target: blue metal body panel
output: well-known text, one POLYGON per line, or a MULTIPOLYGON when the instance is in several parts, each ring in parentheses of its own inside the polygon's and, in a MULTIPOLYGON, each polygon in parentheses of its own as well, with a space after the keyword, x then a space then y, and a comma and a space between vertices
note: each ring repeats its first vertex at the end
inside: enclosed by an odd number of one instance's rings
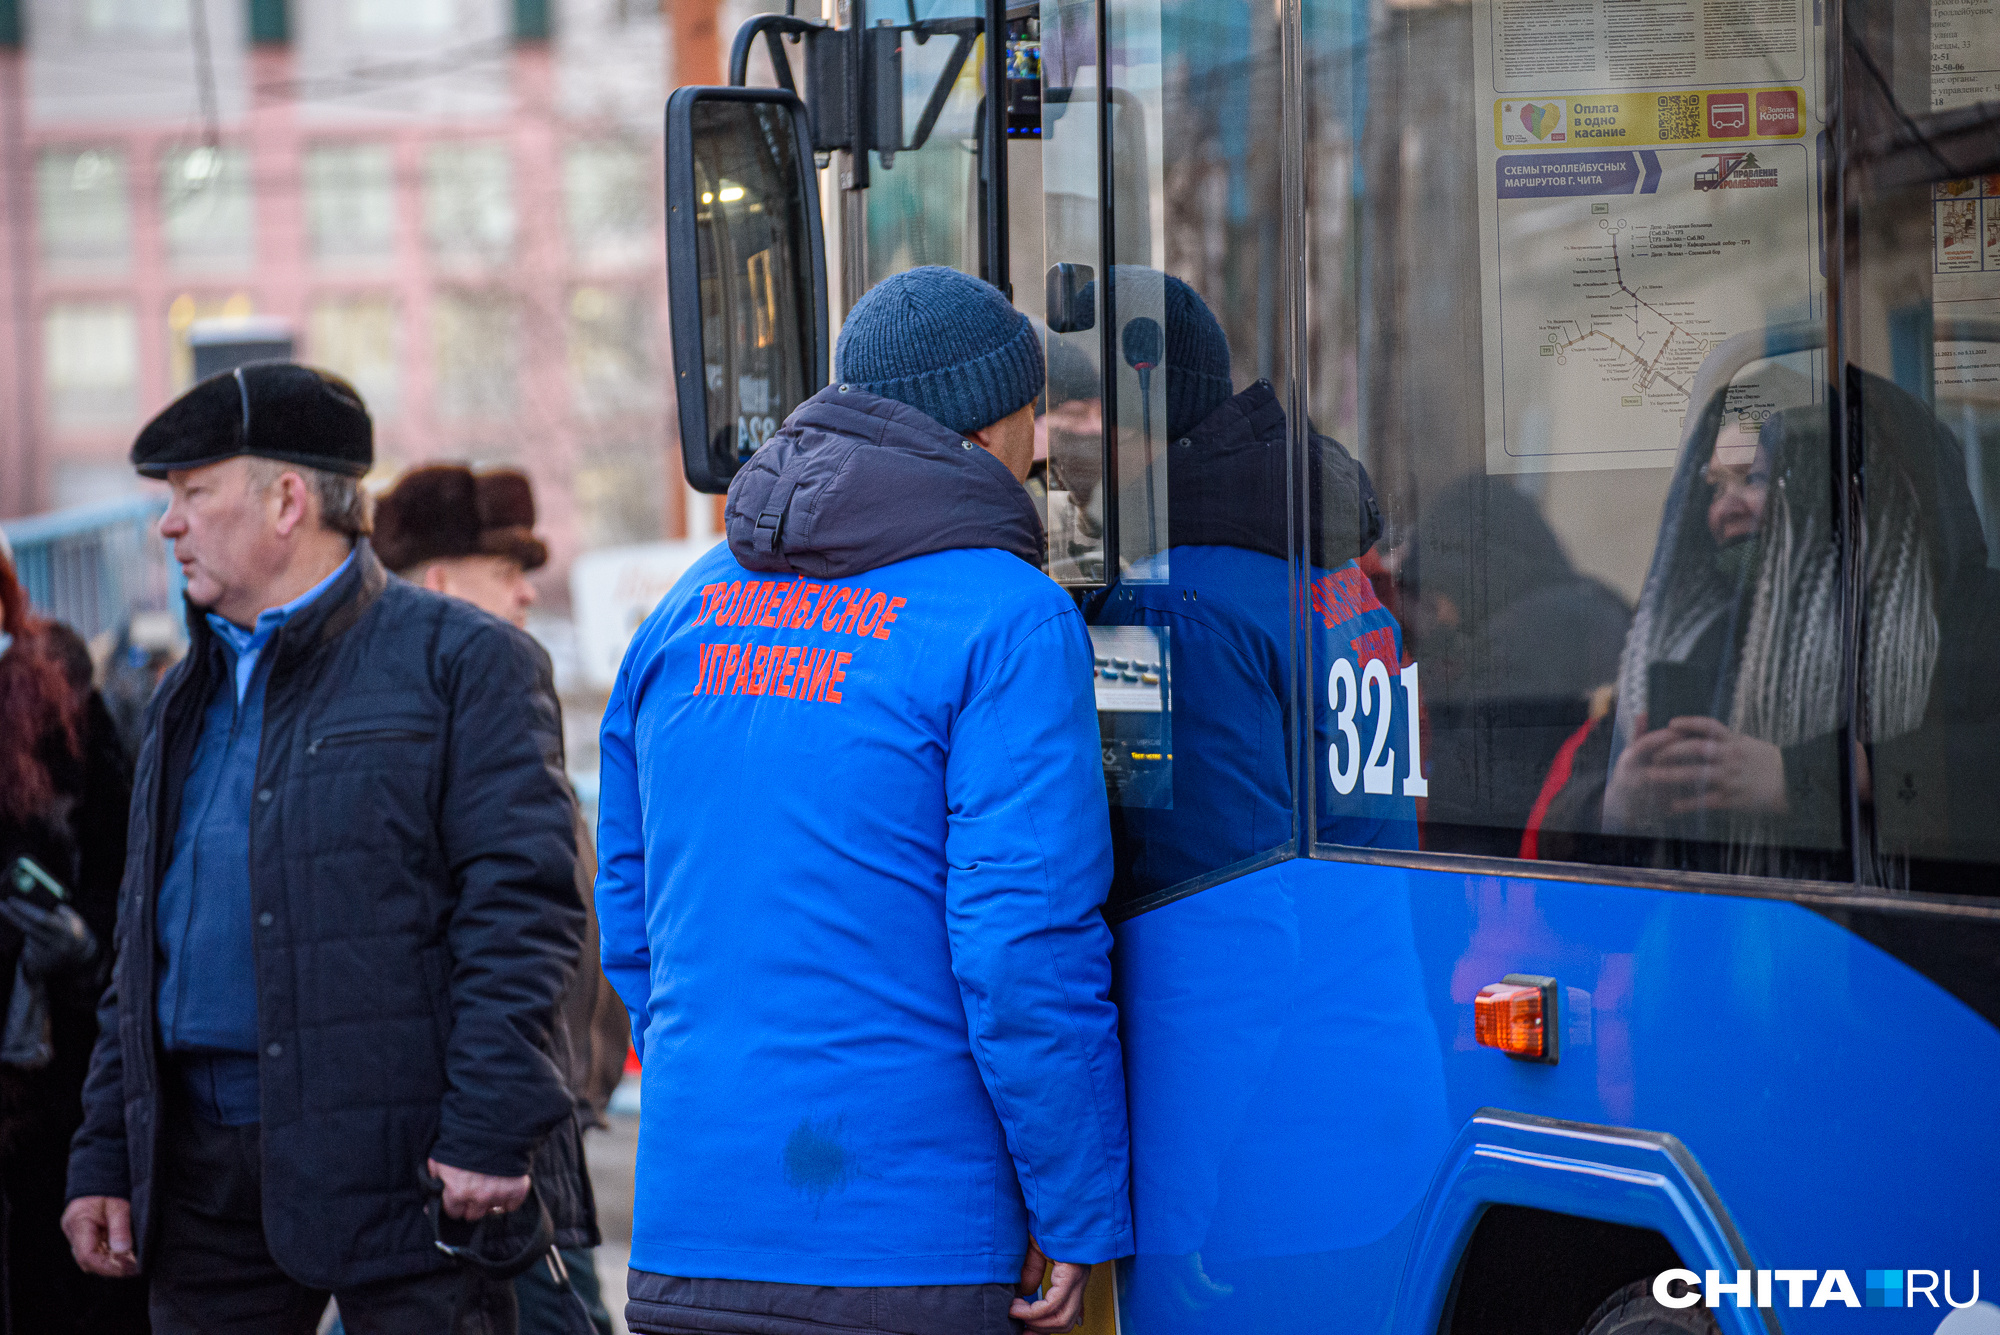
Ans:
MULTIPOLYGON (((1950 1269, 1961 1301, 1974 1268, 2000 1283, 2000 1141, 1990 1129, 2000 1098, 2000 1031, 1927 978, 1814 911, 1789 901, 1292 859, 1119 923, 1116 956, 1132 1111, 1138 1256, 1122 1271, 1122 1311, 1127 1332, 1433 1331, 1463 1242, 1484 1203, 1504 1201, 1659 1229, 1688 1261, 1728 1255, 1732 1221, 1751 1268, 1845 1269, 1860 1294, 1866 1269, 1950 1269), (1471 1001, 1479 988, 1512 972, 1554 975, 1562 989, 1560 1062, 1522 1063, 1474 1044, 1471 1001), (1504 1113, 1666 1134, 1685 1147, 1689 1170, 1641 1139, 1509 1126, 1504 1113)), ((1772 1312, 1786 1331, 1853 1329, 1858 1316, 1839 1305, 1772 1312)), ((1947 1310, 1870 1310, 1868 1330, 1932 1332, 1947 1310)))

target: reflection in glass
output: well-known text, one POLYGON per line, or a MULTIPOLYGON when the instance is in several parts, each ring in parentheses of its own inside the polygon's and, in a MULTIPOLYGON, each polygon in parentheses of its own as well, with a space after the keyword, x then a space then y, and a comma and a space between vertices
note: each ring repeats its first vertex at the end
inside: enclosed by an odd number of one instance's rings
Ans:
MULTIPOLYGON (((1103 304, 1103 319, 1110 329, 1115 353, 1111 361, 1117 411, 1111 451, 1117 484, 1117 541, 1120 577, 1126 581, 1166 578, 1165 554, 1172 538, 1167 499, 1168 440, 1180 438, 1170 431, 1176 420, 1166 404, 1169 381, 1186 386, 1199 371, 1185 364, 1170 375, 1166 369, 1167 294, 1160 272, 1137 264, 1113 265, 1103 304)), ((1087 307, 1094 305, 1094 285, 1086 285, 1082 300, 1087 307)), ((1220 379, 1228 384, 1226 355, 1220 379)), ((1199 419, 1179 422, 1190 430, 1199 419)))
POLYGON ((1996 724, 1977 664, 1992 662, 1996 583, 1957 440, 1916 397, 1883 378, 1853 371, 1846 388, 1869 469, 1858 516, 1864 541, 1849 609, 1834 509, 1833 436, 1825 402, 1779 407, 1756 425, 1718 397, 1690 437, 1661 526, 1660 545, 1633 623, 1614 712, 1580 738, 1564 782, 1552 782, 1541 856, 1864 883, 1902 890, 1942 887, 1933 859, 1983 843, 1995 812, 1985 786, 1953 781, 1991 756, 1996 724), (1859 672, 1850 673, 1849 626, 1860 628, 1859 672), (1849 784, 1862 800, 1858 825, 1845 810, 1849 784))
MULTIPOLYGON (((1858 315, 1852 357, 1872 374, 1851 370, 1846 387, 1849 411, 1861 424, 1855 468, 1869 519, 1862 550, 1870 604, 1854 670, 1867 710, 1856 728, 1857 875, 1888 888, 1990 896, 1996 893, 1993 865, 2000 860, 2000 696, 1992 677, 2000 656, 2000 602, 1993 565, 2000 556, 2000 452, 1995 432, 2000 330, 2000 176, 1946 179, 1945 163, 1925 157, 1896 189, 1871 176, 1858 177, 1845 277, 1858 315)), ((1929 86, 1931 108, 1976 102, 1977 77, 1934 65, 1929 86)), ((1898 123, 1922 103, 1922 84, 1901 90, 1900 107, 1874 95, 1856 111, 1879 125, 1898 123)), ((1962 38, 1992 21, 1941 10, 1930 33, 1962 38)), ((1877 61, 1889 36, 1905 29, 1906 13, 1892 8, 1869 33, 1877 61)))
POLYGON ((691 108, 707 420, 716 456, 747 458, 814 389, 813 279, 805 240, 810 234, 797 189, 800 170, 791 110, 771 103, 702 99, 691 108))
MULTIPOLYGON (((1794 876, 1844 874, 1839 734, 1844 720, 1840 556, 1833 535, 1831 452, 1825 409, 1810 405, 1807 385, 1785 386, 1783 371, 1772 371, 1756 397, 1777 404, 1771 413, 1737 411, 1742 396, 1726 392, 1710 401, 1688 436, 1661 523, 1653 564, 1636 611, 1613 714, 1595 725, 1603 740, 1577 749, 1569 803, 1602 772, 1601 830, 1617 839, 1592 851, 1650 865, 1794 876)), ((1573 820, 1566 805, 1555 824, 1573 820)))
POLYGON ((1421 664, 1422 842, 1426 850, 1788 875, 1851 876, 1843 681, 1855 681, 1843 603, 1840 513, 1823 353, 1735 363, 1716 385, 1718 348, 1784 327, 1826 328, 1817 192, 1810 155, 1782 135, 1733 158, 1730 145, 1633 157, 1652 176, 1624 197, 1588 180, 1534 193, 1508 187, 1547 168, 1569 149, 1526 146, 1495 176, 1491 83, 1437 76, 1438 64, 1471 72, 1478 43, 1496 41, 1480 6, 1401 7, 1370 27, 1341 9, 1306 9, 1304 194, 1313 233, 1303 328, 1311 360, 1305 398, 1320 420, 1340 424, 1380 488, 1386 539, 1363 563, 1408 633, 1406 652, 1421 664))
MULTIPOLYGON (((1124 1266, 1121 1314, 1133 1327, 1164 1332, 1298 1329, 1302 1313, 1360 1326, 1367 1317, 1343 1307, 1346 1267, 1380 1265, 1407 1242, 1394 1231, 1423 1195, 1429 1156, 1448 1138, 1442 1075, 1423 998, 1406 895, 1394 885, 1319 894, 1284 861, 1127 920, 1120 929, 1118 973, 1134 1109, 1133 1162, 1138 1254, 1124 1266), (1357 1163, 1351 1147, 1364 1128, 1408 1150, 1357 1163)), ((1170 546, 1134 561, 1085 607, 1107 669, 1134 671, 1136 635, 1157 635, 1167 666, 1161 728, 1165 763, 1127 769, 1114 784, 1115 908, 1125 909, 1295 844, 1293 625, 1288 415, 1268 379, 1235 391, 1229 338, 1204 299, 1180 277, 1120 269, 1120 284, 1158 293, 1161 356, 1154 385, 1170 458, 1161 471, 1170 546)), ((1313 660, 1346 686, 1316 710, 1309 761, 1327 767, 1310 814, 1327 838, 1380 848, 1415 845, 1415 761, 1414 691, 1395 622, 1356 561, 1379 533, 1366 474, 1337 442, 1308 431, 1306 453, 1312 537, 1305 555, 1313 660)), ((1129 719, 1104 713, 1108 770, 1129 719)))
POLYGON ((1114 807, 1171 808, 1173 800, 1172 771, 1173 737, 1170 707, 1172 674, 1171 630, 1167 627, 1098 624, 1088 627, 1094 654, 1093 682, 1102 738, 1104 769, 1109 800, 1114 807))
MULTIPOLYGON (((1290 601, 1287 416, 1268 380, 1233 393, 1229 342, 1213 313, 1192 287, 1176 277, 1126 270, 1119 280, 1130 291, 1149 281, 1164 316, 1157 393, 1171 461, 1162 471, 1170 547, 1131 562, 1121 578, 1087 604, 1096 626, 1155 627, 1172 647, 1167 716, 1171 720, 1170 801, 1151 789, 1113 806, 1119 856, 1115 898, 1131 902, 1281 847, 1293 839, 1290 601)), ((1332 685, 1318 697, 1311 756, 1321 772, 1313 815, 1322 837, 1360 846, 1411 847, 1415 841, 1411 756, 1415 736, 1399 628, 1355 560, 1376 539, 1368 477, 1337 442, 1313 433, 1308 448, 1317 523, 1307 574, 1314 662, 1332 685)), ((1107 765, 1117 739, 1106 731, 1107 765)))
POLYGON ((907 0, 866 0, 865 9, 869 29, 882 33, 877 58, 888 78, 874 128, 878 148, 870 153, 868 190, 858 197, 865 212, 867 286, 912 267, 937 264, 976 274, 980 268, 983 217, 979 148, 985 93, 984 4, 976 0, 934 0, 913 8, 907 0))
POLYGON ((1016 268, 1015 287, 1041 287, 1048 322, 1046 411, 1040 422, 1046 444, 1047 525, 1050 575, 1065 585, 1089 587, 1106 581, 1103 463, 1104 402, 1100 321, 1094 280, 1101 258, 1096 7, 1078 0, 1044 0, 1039 23, 1043 72, 1041 158, 1044 246, 1038 267, 1025 273, 1016 268))
POLYGON ((1981 894, 1994 893, 1990 865, 2000 857, 2000 787, 1991 780, 2000 754, 2000 696, 1992 685, 1993 664, 2000 661, 2000 573, 1993 570, 1994 535, 1986 530, 1968 478, 1965 446, 1916 396, 1885 380, 1858 372, 1850 375, 1849 402, 1859 401, 1866 480, 1865 609, 1858 672, 1866 713, 1854 778, 1862 802, 1861 871, 1866 880, 1890 888, 1981 894))
POLYGON ((1426 499, 1419 521, 1397 552, 1397 579, 1415 650, 1422 661, 1429 734, 1428 846, 1512 857, 1546 774, 1563 743, 1586 719, 1592 695, 1614 683, 1631 613, 1621 595, 1579 569, 1538 506, 1507 478, 1474 473, 1457 478, 1426 499))
POLYGON ((1359 562, 1381 533, 1366 471, 1291 409, 1290 297, 1280 275, 1280 12, 1246 4, 1139 0, 1106 6, 1109 122, 1099 127, 1097 55, 1056 24, 1069 7, 1044 5, 1048 188, 1095 194, 1097 131, 1112 142, 1105 234, 1060 251, 1054 240, 1078 195, 1051 195, 1049 264, 1089 265, 1086 328, 1050 306, 1051 419, 1064 412, 1084 448, 1063 453, 1050 426, 1051 554, 1056 562, 1098 537, 1101 589, 1084 604, 1095 635, 1151 632, 1167 651, 1160 769, 1128 779, 1112 813, 1116 863, 1112 908, 1119 923, 1117 974, 1133 1109, 1133 1190, 1137 1252, 1120 1270, 1121 1322, 1147 1332, 1366 1330, 1381 1324, 1351 1277, 1396 1266, 1409 1241, 1397 1228, 1421 1198, 1436 1151, 1448 1137, 1444 1084, 1401 884, 1311 884, 1287 858, 1317 826, 1324 838, 1380 847, 1412 847, 1422 782, 1414 673, 1396 621, 1359 562), (1063 135, 1088 130, 1088 173, 1058 174, 1063 135), (1059 477, 1081 517, 1066 548, 1055 515, 1059 477), (1310 726, 1300 715, 1302 663, 1314 678, 1310 726), (1101 431, 1111 432, 1110 478, 1098 463, 1101 431), (1356 1157, 1363 1136, 1389 1153, 1356 1157), (1057 88, 1070 89, 1067 112, 1055 119, 1057 88))

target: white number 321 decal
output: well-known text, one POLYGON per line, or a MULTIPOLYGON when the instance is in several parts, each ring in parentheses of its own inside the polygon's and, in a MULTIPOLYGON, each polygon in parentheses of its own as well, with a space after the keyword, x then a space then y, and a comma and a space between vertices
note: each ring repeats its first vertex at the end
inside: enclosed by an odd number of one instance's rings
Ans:
MULTIPOLYGON (((1340 738, 1329 745, 1328 766, 1333 787, 1340 795, 1352 794, 1358 778, 1365 793, 1385 795, 1393 793, 1396 750, 1387 744, 1390 735, 1393 687, 1384 660, 1370 657, 1357 680, 1353 662, 1341 657, 1333 662, 1328 679, 1328 707, 1333 710, 1340 738), (1372 736, 1364 764, 1360 732, 1356 725, 1357 710, 1374 721, 1372 736)), ((1413 662, 1400 670, 1399 681, 1408 696, 1405 731, 1410 763, 1401 788, 1404 797, 1426 797, 1428 792, 1421 755, 1418 664, 1413 662)))

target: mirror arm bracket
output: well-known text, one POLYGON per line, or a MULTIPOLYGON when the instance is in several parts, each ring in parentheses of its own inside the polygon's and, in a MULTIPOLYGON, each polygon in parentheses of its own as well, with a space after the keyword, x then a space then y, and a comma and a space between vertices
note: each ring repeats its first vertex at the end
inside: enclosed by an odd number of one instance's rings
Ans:
POLYGON ((798 18, 790 14, 766 14, 753 16, 739 28, 733 42, 729 67, 729 86, 746 87, 750 52, 758 35, 765 35, 772 65, 781 87, 790 92, 797 92, 788 60, 785 56, 779 39, 782 34, 798 40, 814 32, 827 30, 829 25, 819 21, 798 18))
POLYGON ((936 124, 964 65, 973 43, 984 30, 984 21, 978 18, 936 21, 918 29, 920 44, 931 35, 953 35, 956 41, 927 103, 907 150, 913 151, 924 146, 936 124))

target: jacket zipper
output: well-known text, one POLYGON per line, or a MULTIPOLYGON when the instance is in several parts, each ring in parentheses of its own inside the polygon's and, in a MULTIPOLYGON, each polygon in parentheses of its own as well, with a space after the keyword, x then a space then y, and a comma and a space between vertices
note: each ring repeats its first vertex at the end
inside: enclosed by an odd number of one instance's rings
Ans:
POLYGON ((342 745, 374 740, 407 740, 416 741, 429 740, 435 737, 435 732, 400 729, 374 729, 332 734, 322 737, 312 742, 308 748, 308 756, 317 755, 323 747, 342 745))

